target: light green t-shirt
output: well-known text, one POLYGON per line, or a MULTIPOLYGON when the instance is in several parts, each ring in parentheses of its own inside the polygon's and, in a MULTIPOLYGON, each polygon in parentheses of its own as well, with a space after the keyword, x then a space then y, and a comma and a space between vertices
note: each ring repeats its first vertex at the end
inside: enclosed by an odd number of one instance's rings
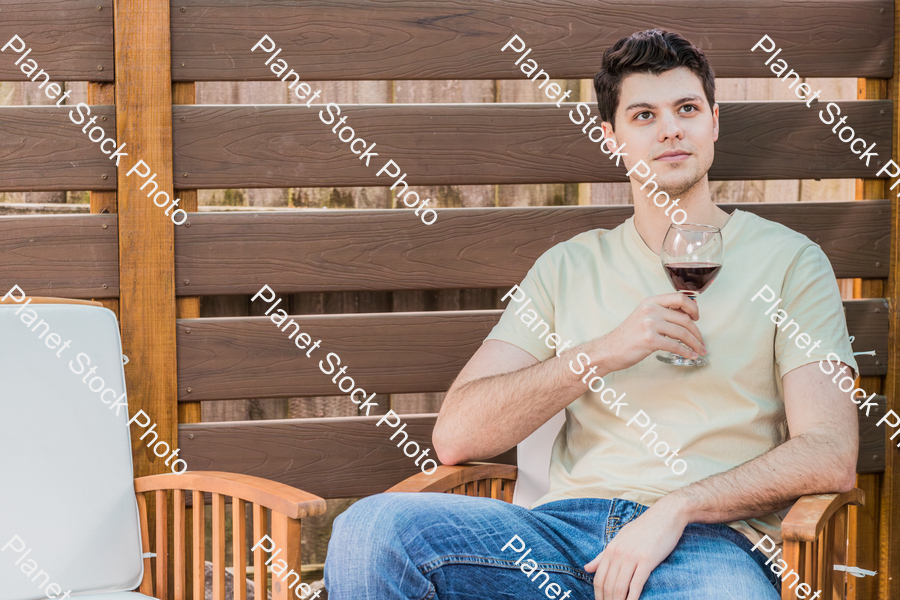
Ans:
MULTIPOLYGON (((710 287, 698 299, 701 317, 697 323, 707 348, 709 364, 701 367, 679 367, 662 363, 652 354, 630 368, 608 374, 602 379, 626 404, 618 416, 600 401, 600 393, 586 392, 566 408, 566 422, 554 443, 550 467, 551 490, 533 506, 568 498, 619 498, 649 505, 671 491, 752 460, 784 442, 788 436, 784 410, 782 376, 793 369, 822 360, 832 351, 854 370, 858 369, 850 346, 841 297, 831 265, 821 248, 804 235, 750 213, 736 209, 722 230, 725 251, 723 267, 710 287), (655 431, 688 465, 678 476, 640 438, 644 431, 637 423, 625 424, 641 409, 656 423, 655 431), (772 304, 752 297, 767 284, 783 302, 766 315, 772 304), (803 350, 788 336, 806 333, 813 339, 803 350), (772 319, 780 308, 789 316, 779 327, 772 319), (781 331, 792 318, 800 326, 781 331)), ((524 323, 535 322, 531 309, 564 341, 571 340, 570 349, 608 333, 622 323, 644 298, 674 292, 658 255, 649 248, 635 229, 632 217, 613 230, 591 230, 550 248, 537 260, 519 287, 533 301, 517 315, 522 303, 511 302, 488 337, 515 345, 542 361, 556 356, 543 339, 544 325, 533 331, 524 323)), ((780 542, 780 516, 774 514, 727 524, 757 543, 763 533, 780 542)))

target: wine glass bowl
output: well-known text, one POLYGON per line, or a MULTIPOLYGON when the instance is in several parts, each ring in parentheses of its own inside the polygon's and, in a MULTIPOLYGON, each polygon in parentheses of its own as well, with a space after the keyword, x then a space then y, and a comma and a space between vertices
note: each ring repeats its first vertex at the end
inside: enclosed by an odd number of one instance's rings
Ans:
MULTIPOLYGON (((685 223, 679 225, 671 224, 666 234, 660 255, 663 268, 676 291, 680 292, 696 301, 698 295, 706 290, 716 278, 721 269, 724 258, 724 247, 720 229, 713 226, 698 224, 685 223)), ((692 359, 670 352, 666 354, 657 354, 657 360, 678 366, 700 366, 708 364, 708 360, 703 356, 692 359)))

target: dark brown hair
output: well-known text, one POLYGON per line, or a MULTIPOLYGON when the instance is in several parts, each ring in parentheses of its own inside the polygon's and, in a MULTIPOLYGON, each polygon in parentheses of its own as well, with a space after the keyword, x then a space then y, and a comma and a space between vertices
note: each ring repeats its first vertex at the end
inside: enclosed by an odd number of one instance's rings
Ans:
POLYGON ((635 73, 648 73, 656 75, 678 67, 685 67, 691 70, 702 82, 705 95, 711 108, 715 103, 715 75, 703 52, 679 34, 660 29, 654 29, 634 33, 620 39, 604 52, 601 69, 595 76, 593 81, 598 100, 598 107, 601 119, 615 125, 614 120, 620 97, 622 82, 626 76, 635 73))

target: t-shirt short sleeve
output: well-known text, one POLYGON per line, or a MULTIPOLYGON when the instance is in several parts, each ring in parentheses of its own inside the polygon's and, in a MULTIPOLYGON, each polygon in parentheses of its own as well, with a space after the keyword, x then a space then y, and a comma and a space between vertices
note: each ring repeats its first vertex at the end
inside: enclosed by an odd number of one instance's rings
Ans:
POLYGON ((555 311, 557 288, 556 249, 560 246, 555 246, 539 257, 520 284, 511 288, 503 297, 503 301, 509 303, 497 324, 486 338, 504 341, 525 350, 541 362, 555 356, 554 346, 562 344, 555 341, 559 336, 550 337, 555 331, 555 311))
POLYGON ((830 262, 819 246, 811 244, 801 251, 793 266, 788 270, 781 296, 784 300, 777 310, 770 313, 769 318, 777 325, 774 345, 775 359, 781 375, 806 364, 826 360, 829 353, 834 353, 858 374, 858 367, 852 353, 841 296, 830 262))

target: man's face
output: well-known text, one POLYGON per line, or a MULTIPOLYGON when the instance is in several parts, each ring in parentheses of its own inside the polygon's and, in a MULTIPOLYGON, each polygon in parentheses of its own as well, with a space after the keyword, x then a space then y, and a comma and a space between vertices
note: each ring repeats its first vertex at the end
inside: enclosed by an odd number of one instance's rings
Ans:
POLYGON ((617 110, 614 136, 617 146, 627 143, 625 150, 630 154, 622 159, 629 170, 641 158, 657 176, 655 180, 672 195, 678 195, 688 190, 705 176, 714 158, 714 143, 718 137, 718 104, 710 107, 703 91, 701 80, 688 68, 680 67, 658 75, 646 74, 631 74, 624 78, 617 110))

